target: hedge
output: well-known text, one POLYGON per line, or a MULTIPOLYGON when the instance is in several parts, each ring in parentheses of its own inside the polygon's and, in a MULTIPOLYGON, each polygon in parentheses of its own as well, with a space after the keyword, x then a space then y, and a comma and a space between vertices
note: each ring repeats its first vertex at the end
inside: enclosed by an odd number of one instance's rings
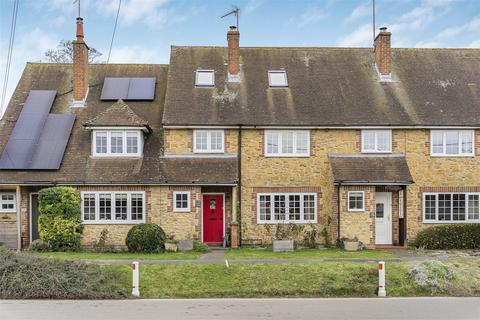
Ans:
POLYGON ((449 225, 443 225, 430 227, 419 232, 417 235, 413 245, 418 248, 421 248, 435 250, 458 249, 480 249, 480 224, 453 224, 449 225))
POLYGON ((123 274, 119 271, 106 266, 89 265, 83 262, 43 258, 24 253, 15 253, 5 248, 0 246, 0 299, 101 299, 124 298, 128 297, 130 288, 125 283, 123 274))

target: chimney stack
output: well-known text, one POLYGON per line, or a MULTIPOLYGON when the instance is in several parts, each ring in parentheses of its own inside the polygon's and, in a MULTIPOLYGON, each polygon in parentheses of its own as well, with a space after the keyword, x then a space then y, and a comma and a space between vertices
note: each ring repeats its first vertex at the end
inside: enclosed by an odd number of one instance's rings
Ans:
POLYGON ((88 89, 88 51, 89 49, 84 40, 83 20, 80 16, 76 20, 76 39, 73 43, 73 96, 74 106, 83 106, 86 96, 88 89))
POLYGON ((392 60, 391 47, 391 33, 387 31, 387 27, 380 27, 380 33, 376 37, 374 42, 375 62, 380 76, 390 76, 391 72, 391 64, 392 60))
POLYGON ((236 26, 230 26, 230 29, 227 34, 228 48, 228 67, 229 81, 236 82, 240 81, 240 55, 239 40, 240 34, 236 26))

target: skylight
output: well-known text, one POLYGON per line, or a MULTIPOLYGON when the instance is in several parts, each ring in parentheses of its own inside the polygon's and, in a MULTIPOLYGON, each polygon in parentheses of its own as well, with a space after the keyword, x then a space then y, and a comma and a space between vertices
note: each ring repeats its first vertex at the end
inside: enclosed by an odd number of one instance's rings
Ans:
POLYGON ((212 70, 197 70, 196 73, 195 85, 201 87, 209 87, 214 86, 214 71, 212 70))
POLYGON ((269 85, 271 87, 288 87, 287 75, 285 70, 279 70, 275 71, 268 71, 268 75, 269 85))

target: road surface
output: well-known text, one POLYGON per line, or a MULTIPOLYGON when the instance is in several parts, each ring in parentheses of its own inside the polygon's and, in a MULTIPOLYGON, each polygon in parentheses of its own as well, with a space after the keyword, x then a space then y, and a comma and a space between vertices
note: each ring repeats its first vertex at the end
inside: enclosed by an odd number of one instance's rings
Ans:
POLYGON ((461 320, 465 319, 480 320, 480 298, 391 298, 363 299, 359 298, 341 299, 334 298, 330 299, 182 299, 160 300, 111 300, 95 301, 79 300, 75 301, 55 300, 0 300, 0 320, 54 320, 61 319, 72 320, 97 319, 108 320, 137 319, 141 320, 160 319, 178 320, 189 319, 226 319, 230 320, 247 319, 273 319, 277 320, 294 319, 379 319, 383 320, 392 319, 410 319, 461 320))

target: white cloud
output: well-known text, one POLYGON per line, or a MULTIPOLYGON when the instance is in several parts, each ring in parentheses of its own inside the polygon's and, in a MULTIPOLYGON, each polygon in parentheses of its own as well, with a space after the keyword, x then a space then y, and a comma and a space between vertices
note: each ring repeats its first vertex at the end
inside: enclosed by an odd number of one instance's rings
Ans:
POLYGON ((478 40, 476 40, 472 42, 468 45, 468 48, 475 48, 480 49, 480 39, 478 40))
MULTIPOLYGON (((12 62, 10 69, 9 78, 5 102, 5 107, 7 106, 14 89, 16 86, 25 67, 25 63, 29 61, 39 61, 44 58, 44 52, 50 49, 55 48, 60 40, 56 35, 46 32, 38 27, 28 32, 18 32, 18 39, 14 44, 12 62)), ((0 62, 0 72, 2 87, 3 89, 3 83, 6 61, 2 54, 2 59, 0 62)), ((1 48, 7 48, 6 39, 2 39, 1 48)), ((1 109, 5 109, 1 105, 1 109)), ((0 115, 2 114, 0 109, 0 115)))
POLYGON ((347 18, 345 18, 345 22, 350 22, 359 18, 367 15, 372 12, 372 6, 370 2, 366 2, 368 3, 364 3, 355 8, 347 18))
POLYGON ((110 63, 154 63, 159 61, 160 54, 158 51, 148 48, 140 46, 121 46, 123 47, 112 48, 110 63))
POLYGON ((305 12, 301 15, 297 17, 292 17, 294 18, 290 19, 290 23, 299 26, 297 27, 302 27, 316 23, 324 19, 329 16, 329 14, 323 10, 319 8, 314 8, 305 12))
POLYGON ((414 46, 414 48, 434 48, 443 47, 441 43, 434 41, 419 41, 421 42, 417 42, 414 46))
POLYGON ((444 30, 437 35, 437 38, 449 38, 458 35, 463 32, 467 32, 478 31, 479 28, 480 30, 480 16, 478 16, 464 24, 460 26, 448 28, 444 30))
POLYGON ((359 27, 354 31, 339 41, 338 45, 342 47, 356 47, 371 46, 373 41, 372 36, 373 38, 372 25, 370 24, 364 24, 359 27))
POLYGON ((260 6, 262 5, 263 1, 264 0, 249 0, 244 9, 246 13, 250 13, 254 11, 260 6))

